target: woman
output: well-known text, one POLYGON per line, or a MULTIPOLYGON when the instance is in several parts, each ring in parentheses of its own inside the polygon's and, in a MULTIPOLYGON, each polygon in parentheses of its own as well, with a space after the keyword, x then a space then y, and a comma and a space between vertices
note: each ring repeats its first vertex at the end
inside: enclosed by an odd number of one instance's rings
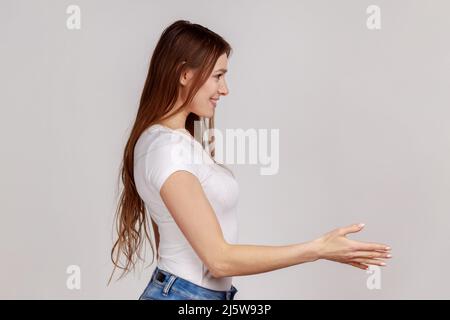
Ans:
POLYGON ((214 160, 214 150, 208 150, 215 136, 211 135, 204 143, 203 132, 211 133, 214 126, 214 110, 220 97, 229 94, 225 78, 228 60, 232 50, 229 44, 219 35, 200 25, 180 20, 165 29, 154 50, 136 119, 124 151, 121 175, 124 187, 116 214, 118 238, 110 253, 115 267, 123 269, 123 275, 133 269, 145 240, 152 244, 148 232, 148 209, 152 222, 157 250, 157 266, 140 299, 208 299, 233 300, 237 290, 232 284, 232 277, 262 273, 320 259, 326 259, 365 269, 370 265, 382 265, 390 249, 386 245, 353 241, 346 238, 347 234, 360 231, 363 225, 354 225, 334 230, 310 242, 279 246, 237 245, 236 208, 239 188, 232 173, 214 160), (125 267, 119 264, 120 253, 126 257, 125 267), (200 139, 196 138, 198 130, 194 130, 197 124, 201 124, 200 139))

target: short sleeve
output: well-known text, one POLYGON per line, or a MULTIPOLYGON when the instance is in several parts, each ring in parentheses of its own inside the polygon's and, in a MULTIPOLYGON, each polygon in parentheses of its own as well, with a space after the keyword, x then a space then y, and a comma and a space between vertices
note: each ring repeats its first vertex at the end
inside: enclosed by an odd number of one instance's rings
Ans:
POLYGON ((184 138, 179 136, 172 136, 172 138, 156 148, 147 152, 146 157, 147 176, 149 183, 155 187, 158 192, 160 191, 162 186, 169 176, 175 172, 182 170, 190 172, 200 180, 200 174, 199 176, 201 160, 198 157, 199 153, 195 145, 184 138))

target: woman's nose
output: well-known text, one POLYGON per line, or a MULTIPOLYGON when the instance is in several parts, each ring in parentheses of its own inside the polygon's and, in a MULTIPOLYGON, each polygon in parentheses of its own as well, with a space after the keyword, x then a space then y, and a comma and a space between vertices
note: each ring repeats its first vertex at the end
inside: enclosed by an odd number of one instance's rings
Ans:
POLYGON ((224 96, 228 94, 229 92, 227 85, 225 83, 219 88, 219 92, 221 95, 225 95, 224 96))

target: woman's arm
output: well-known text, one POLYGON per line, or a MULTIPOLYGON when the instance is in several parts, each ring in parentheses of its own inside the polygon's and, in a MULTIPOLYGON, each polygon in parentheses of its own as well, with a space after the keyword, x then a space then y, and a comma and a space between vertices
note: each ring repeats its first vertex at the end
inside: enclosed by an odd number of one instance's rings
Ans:
POLYGON ((248 245, 235 245, 225 244, 221 255, 216 262, 214 277, 238 276, 256 274, 276 270, 303 263, 316 261, 318 258, 318 248, 311 242, 280 246, 248 245))
POLYGON ((358 232, 362 229, 363 225, 352 225, 345 228, 341 228, 334 230, 315 240, 309 242, 283 246, 228 245, 226 245, 216 267, 217 276, 236 276, 261 273, 291 266, 307 262, 313 262, 320 259, 324 259, 351 265, 366 270, 369 264, 384 266, 382 259, 391 257, 388 252, 391 249, 385 245, 373 243, 367 243, 349 240, 345 236, 350 233, 358 232))
POLYGON ((351 265, 363 269, 367 268, 367 264, 381 264, 381 258, 386 258, 386 245, 353 241, 344 237, 348 234, 359 231, 362 227, 355 225, 334 230, 315 240, 310 242, 281 246, 241 245, 230 244, 225 241, 220 225, 198 179, 188 171, 179 170, 170 175, 162 185, 160 192, 161 197, 180 229, 199 257, 215 277, 236 276, 262 273, 320 259, 326 259, 351 265))

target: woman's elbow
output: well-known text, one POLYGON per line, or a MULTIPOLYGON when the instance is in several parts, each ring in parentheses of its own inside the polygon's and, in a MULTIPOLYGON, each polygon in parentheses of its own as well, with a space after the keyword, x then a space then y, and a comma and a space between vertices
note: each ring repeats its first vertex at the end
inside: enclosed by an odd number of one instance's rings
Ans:
POLYGON ((209 268, 211 275, 215 278, 219 278, 231 276, 231 272, 229 262, 230 261, 229 257, 230 245, 226 244, 219 250, 218 249, 218 254, 216 254, 216 258, 214 260, 211 264, 210 269, 209 268))
POLYGON ((209 270, 213 278, 218 278, 227 277, 228 275, 226 268, 224 266, 217 264, 209 270))

